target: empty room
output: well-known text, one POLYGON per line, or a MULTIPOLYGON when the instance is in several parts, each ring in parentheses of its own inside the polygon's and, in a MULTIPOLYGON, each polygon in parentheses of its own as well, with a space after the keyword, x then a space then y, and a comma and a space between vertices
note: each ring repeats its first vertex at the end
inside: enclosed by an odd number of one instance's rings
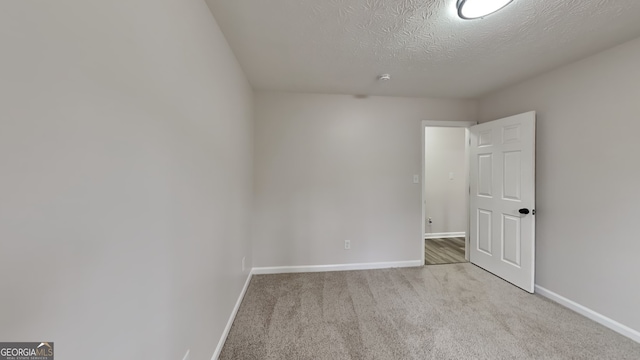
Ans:
POLYGON ((640 261, 640 242, 634 228, 640 213, 640 140, 640 2, 633 0, 269 0, 1 0, 0 17, 0 359, 61 360, 450 359, 640 359, 640 261))

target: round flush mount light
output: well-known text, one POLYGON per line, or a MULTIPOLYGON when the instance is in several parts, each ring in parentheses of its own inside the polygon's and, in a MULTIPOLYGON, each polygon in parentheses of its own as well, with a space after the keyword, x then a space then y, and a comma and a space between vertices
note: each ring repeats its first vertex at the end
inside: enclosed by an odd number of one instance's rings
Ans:
POLYGON ((457 3, 458 14, 460 18, 469 20, 472 19, 482 18, 498 11, 506 6, 514 0, 458 0, 457 3))
POLYGON ((379 75, 377 79, 380 81, 387 81, 391 79, 390 74, 382 74, 380 75, 379 75))

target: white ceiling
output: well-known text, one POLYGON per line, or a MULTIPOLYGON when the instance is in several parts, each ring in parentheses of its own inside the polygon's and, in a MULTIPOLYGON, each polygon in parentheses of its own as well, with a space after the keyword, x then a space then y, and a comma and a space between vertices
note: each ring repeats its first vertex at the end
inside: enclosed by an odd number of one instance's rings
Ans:
POLYGON ((640 36, 640 0, 515 0, 501 11, 481 20, 461 20, 457 16, 454 0, 206 0, 254 88, 284 91, 380 95, 473 98, 640 36), (392 79, 386 82, 376 82, 376 76, 390 72, 392 79))

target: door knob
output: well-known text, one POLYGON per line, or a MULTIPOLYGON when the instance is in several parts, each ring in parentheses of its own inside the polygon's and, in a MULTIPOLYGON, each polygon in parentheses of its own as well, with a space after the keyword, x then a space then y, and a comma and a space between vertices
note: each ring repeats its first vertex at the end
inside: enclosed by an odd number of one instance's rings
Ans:
POLYGON ((523 209, 519 209, 519 213, 522 214, 526 215, 530 213, 529 209, 525 208, 521 208, 523 209))

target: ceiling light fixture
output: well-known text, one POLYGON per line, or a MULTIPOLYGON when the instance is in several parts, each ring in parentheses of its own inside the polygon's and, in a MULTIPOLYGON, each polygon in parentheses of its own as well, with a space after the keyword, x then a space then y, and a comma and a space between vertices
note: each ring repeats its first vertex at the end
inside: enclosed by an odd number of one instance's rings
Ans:
POLYGON ((387 81, 391 79, 390 74, 381 74, 383 75, 379 75, 378 78, 379 81, 387 81))
POLYGON ((467 20, 481 18, 496 12, 503 8, 514 0, 458 0, 457 3, 458 14, 460 18, 467 20))

